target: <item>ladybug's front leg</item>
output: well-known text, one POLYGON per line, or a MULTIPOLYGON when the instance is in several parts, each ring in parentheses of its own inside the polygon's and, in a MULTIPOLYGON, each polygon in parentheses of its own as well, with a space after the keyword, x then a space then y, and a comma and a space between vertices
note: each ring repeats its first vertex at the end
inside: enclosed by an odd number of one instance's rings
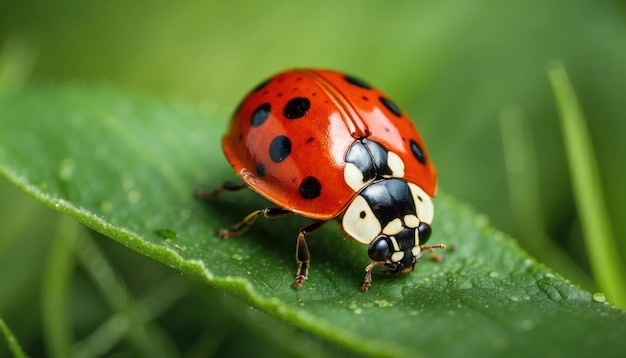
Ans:
POLYGON ((302 228, 298 235, 296 249, 296 257, 298 264, 298 269, 296 273, 296 277, 294 283, 294 288, 300 288, 303 282, 307 279, 310 262, 310 256, 307 244, 305 238, 307 234, 316 230, 324 224, 327 220, 318 220, 302 228))
POLYGON ((364 281, 361 287, 362 292, 367 292, 370 286, 371 286, 372 278, 372 270, 377 266, 381 265, 385 263, 385 261, 377 261, 370 263, 365 269, 366 273, 364 281))

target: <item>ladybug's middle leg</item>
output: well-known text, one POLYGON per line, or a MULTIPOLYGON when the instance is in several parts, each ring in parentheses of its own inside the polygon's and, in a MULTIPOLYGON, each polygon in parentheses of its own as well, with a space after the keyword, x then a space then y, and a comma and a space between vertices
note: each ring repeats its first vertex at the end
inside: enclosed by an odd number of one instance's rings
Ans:
POLYGON ((243 232, 253 224, 258 216, 262 215, 267 218, 275 218, 283 216, 292 213, 291 211, 284 208, 278 207, 271 207, 273 208, 268 208, 257 210, 249 214, 240 222, 228 229, 222 229, 218 230, 217 236, 224 239, 232 236, 240 234, 243 232))
POLYGON ((240 183, 227 181, 223 183, 223 185, 218 189, 212 192, 207 192, 198 188, 194 193, 194 196, 199 199, 210 201, 216 198, 226 191, 238 191, 243 189, 248 188, 248 185, 244 183, 240 183))
POLYGON ((316 230, 324 224, 327 220, 318 220, 309 224, 300 230, 297 240, 296 251, 296 259, 298 263, 298 269, 296 273, 296 277, 294 283, 294 288, 300 288, 303 282, 307 279, 308 275, 309 268, 310 262, 310 256, 307 244, 305 238, 307 234, 312 232, 316 230))
MULTIPOLYGON (((240 222, 228 229, 218 229, 217 236, 224 239, 239 234, 245 231, 248 227, 252 225, 258 216, 262 215, 267 218, 274 218, 283 216, 292 213, 289 210, 280 207, 268 208, 255 211, 249 214, 240 222)), ((226 192, 238 191, 249 187, 244 183, 231 182, 227 181, 218 189, 211 192, 207 192, 199 189, 194 192, 195 197, 200 199, 209 201, 214 199, 226 192)))

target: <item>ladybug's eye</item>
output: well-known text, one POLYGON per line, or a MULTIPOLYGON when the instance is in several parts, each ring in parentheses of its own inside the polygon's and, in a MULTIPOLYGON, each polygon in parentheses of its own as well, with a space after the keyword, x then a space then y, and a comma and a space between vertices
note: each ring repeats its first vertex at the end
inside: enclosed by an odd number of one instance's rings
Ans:
POLYGON ((430 237, 432 230, 431 231, 431 227, 428 223, 421 222, 418 227, 419 244, 425 244, 428 240, 430 237))
POLYGON ((386 236, 379 236, 372 242, 368 249, 368 254, 370 258, 374 261, 385 261, 389 255, 390 249, 389 243, 386 236))

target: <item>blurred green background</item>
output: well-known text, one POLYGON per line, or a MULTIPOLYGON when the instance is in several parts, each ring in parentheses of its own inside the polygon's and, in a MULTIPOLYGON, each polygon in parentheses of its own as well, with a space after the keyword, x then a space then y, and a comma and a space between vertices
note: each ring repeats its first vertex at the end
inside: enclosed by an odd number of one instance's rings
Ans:
MULTIPOLYGON (((274 73, 290 67, 323 67, 346 71, 364 79, 385 91, 415 120, 439 169, 439 188, 487 215, 495 227, 513 236, 537 258, 590 291, 594 290, 572 191, 553 95, 546 74, 546 65, 555 58, 565 63, 580 100, 597 156, 605 196, 619 252, 626 253, 626 222, 621 217, 626 210, 626 191, 622 189, 626 176, 626 2, 605 0, 530 0, 361 1, 188 1, 179 6, 167 1, 0 1, 0 88, 19 86, 23 81, 48 82, 105 82, 121 88, 205 103, 227 117, 249 88, 274 73), (564 255, 537 247, 538 237, 546 237, 563 250, 564 255), (504 155, 513 142, 522 148, 504 155), (529 162, 519 170, 517 160, 529 162), (503 120, 516 126, 502 127, 503 120)), ((0 312, 30 354, 38 356, 46 352, 38 309, 41 304, 41 275, 60 216, 32 200, 1 178, 0 182, 0 312)), ((251 339, 283 356, 297 354, 283 337, 306 342, 314 349, 337 351, 333 346, 295 330, 191 280, 178 279, 187 294, 169 307, 158 323, 180 353, 244 354, 251 339), (226 309, 207 308, 207 302, 226 309), (215 338, 215 327, 220 327, 221 335, 215 338)), ((173 272, 97 236, 95 240, 132 293, 140 295, 173 272)), ((77 269, 72 292, 74 332, 79 340, 111 313, 81 269, 77 269)), ((114 346, 112 353, 137 352, 131 341, 114 346)))

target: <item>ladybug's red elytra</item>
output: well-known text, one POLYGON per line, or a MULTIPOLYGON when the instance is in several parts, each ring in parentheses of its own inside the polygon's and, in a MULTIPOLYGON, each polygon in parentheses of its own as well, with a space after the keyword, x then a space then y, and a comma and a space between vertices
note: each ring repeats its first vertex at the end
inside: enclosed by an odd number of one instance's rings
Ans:
POLYGON ((365 268, 366 274, 361 289, 366 292, 371 284, 371 271, 375 266, 384 265, 384 272, 393 274, 411 272, 423 251, 446 247, 442 244, 424 246, 430 236, 434 209, 431 199, 436 192, 436 171, 420 135, 404 112, 384 94, 360 79, 335 71, 311 69, 295 69, 278 74, 254 88, 237 109, 222 143, 225 157, 246 184, 227 183, 213 193, 197 192, 198 197, 211 199, 222 193, 249 187, 279 206, 254 211, 233 227, 219 231, 218 236, 224 238, 241 233, 261 215, 271 218, 293 213, 316 220, 299 231, 295 253, 298 265, 294 286, 298 289, 307 278, 309 269, 309 253, 305 237, 329 220, 337 220, 347 236, 362 244, 369 245, 368 254, 372 262, 365 268))

